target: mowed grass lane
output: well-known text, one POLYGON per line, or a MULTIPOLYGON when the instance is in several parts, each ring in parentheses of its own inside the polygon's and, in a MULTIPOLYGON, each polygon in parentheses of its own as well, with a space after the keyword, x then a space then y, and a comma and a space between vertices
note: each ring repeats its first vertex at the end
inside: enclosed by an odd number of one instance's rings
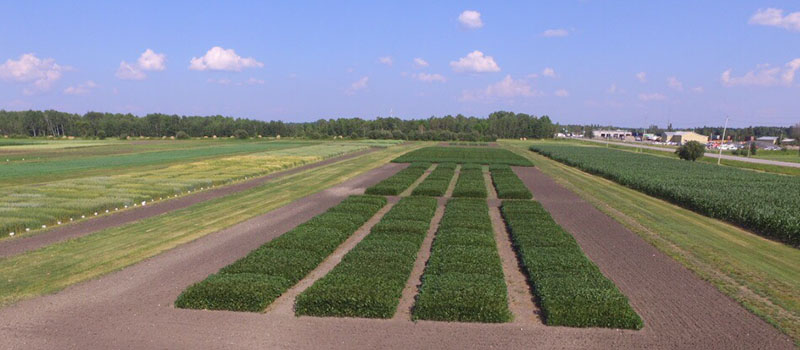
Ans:
POLYGON ((796 343, 800 343, 800 280, 800 250, 759 236, 722 221, 707 217, 657 199, 607 180, 554 161, 528 150, 532 142, 514 141, 500 141, 501 145, 532 160, 537 168, 580 196, 685 266, 751 311, 793 338, 796 343))
POLYGON ((312 194, 387 163, 399 155, 422 145, 404 144, 278 179, 252 189, 124 226, 104 230, 90 235, 56 244, 34 251, 0 260, 0 306, 23 299, 54 292, 73 284, 106 274, 201 237, 270 211, 305 196, 312 194))

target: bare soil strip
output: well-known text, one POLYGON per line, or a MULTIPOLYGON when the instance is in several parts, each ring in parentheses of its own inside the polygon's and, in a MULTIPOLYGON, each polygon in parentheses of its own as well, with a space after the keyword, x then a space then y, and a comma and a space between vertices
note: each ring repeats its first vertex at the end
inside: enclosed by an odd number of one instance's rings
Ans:
POLYGON ((358 229, 330 255, 315 269, 299 282, 288 290, 273 302, 264 312, 288 316, 294 315, 294 306, 296 297, 308 288, 312 286, 315 282, 326 275, 337 265, 341 262, 342 258, 369 234, 373 226, 377 224, 388 211, 398 202, 398 197, 390 198, 387 205, 380 209, 377 213, 358 229))
POLYGON ((644 320, 645 326, 641 333, 653 333, 662 344, 683 347, 742 348, 793 348, 791 339, 743 308, 726 296, 632 232, 535 168, 515 167, 513 169, 533 193, 535 198, 549 211, 557 223, 573 235, 587 256, 595 262, 603 273, 613 281, 630 300, 631 304, 644 320))
POLYGON ((498 206, 492 206, 491 203, 489 209, 499 254, 502 262, 504 276, 507 286, 509 304, 509 308, 514 316, 513 323, 518 323, 544 326, 541 317, 540 310, 534 302, 534 297, 525 275, 522 271, 516 254, 513 248, 511 240, 498 206))
POLYGON ((256 187, 274 179, 294 174, 360 156, 376 150, 374 147, 366 150, 356 152, 332 158, 255 178, 242 182, 196 193, 135 208, 67 225, 49 230, 38 234, 0 241, 0 258, 16 255, 62 241, 87 235, 107 228, 114 227, 188 207, 192 205, 256 187))
POLYGON ((436 211, 431 221, 429 229, 419 251, 409 278, 402 292, 398 307, 393 319, 400 320, 411 320, 411 314, 421 283, 421 278, 427 263, 430 257, 433 239, 444 213, 444 210, 447 199, 440 196, 438 200, 436 211))
POLYGON ((438 165, 439 164, 432 164, 420 177, 411 184, 408 188, 398 195, 400 197, 405 197, 410 196, 414 189, 427 178, 438 165))

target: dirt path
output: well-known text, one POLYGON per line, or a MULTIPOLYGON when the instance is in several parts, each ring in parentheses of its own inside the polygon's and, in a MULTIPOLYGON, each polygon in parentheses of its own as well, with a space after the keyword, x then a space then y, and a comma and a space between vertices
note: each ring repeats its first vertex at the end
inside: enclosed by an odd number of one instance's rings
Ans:
POLYGON ((422 243, 410 275, 402 292, 398 307, 393 319, 398 320, 410 320, 413 306, 416 300, 421 282, 421 278, 428 260, 430 257, 433 239, 443 215, 445 205, 448 199, 439 197, 436 210, 430 224, 430 226, 425 238, 422 243))
POLYGON ((255 178, 234 184, 215 188, 211 190, 201 191, 188 195, 126 210, 116 213, 105 215, 53 229, 38 234, 5 240, 0 243, 0 258, 16 255, 69 239, 87 235, 107 228, 114 227, 188 207, 192 205, 256 187, 274 179, 327 165, 344 160, 354 158, 376 150, 373 148, 332 158, 255 178))
POLYGON ((489 173, 484 171, 484 178, 487 185, 489 213, 491 219, 498 251, 501 261, 508 294, 509 309, 514 317, 513 322, 518 323, 543 326, 540 311, 534 302, 533 294, 527 282, 527 278, 520 268, 520 264, 499 208, 502 203, 498 198, 489 173))
POLYGON ((310 287, 318 280, 326 275, 337 265, 341 262, 342 258, 369 234, 372 227, 378 223, 381 219, 397 202, 398 198, 393 199, 389 199, 388 204, 383 207, 364 224, 360 227, 317 267, 304 278, 294 286, 288 290, 271 304, 266 311, 268 313, 273 313, 285 316, 291 316, 295 314, 294 309, 295 300, 297 296, 310 287))
POLYGON ((427 178, 438 165, 439 164, 432 164, 420 177, 411 184, 408 188, 398 195, 398 196, 403 197, 411 196, 413 190, 427 178))
POLYGON ((535 168, 529 167, 513 167, 516 173, 530 189, 535 197, 551 214, 556 222, 572 234, 585 252, 630 300, 633 307, 644 319, 645 327, 640 333, 651 333, 664 343, 680 347, 745 348, 793 348, 791 340, 774 328, 746 310, 708 283, 701 280, 681 265, 656 249, 641 238, 535 168))

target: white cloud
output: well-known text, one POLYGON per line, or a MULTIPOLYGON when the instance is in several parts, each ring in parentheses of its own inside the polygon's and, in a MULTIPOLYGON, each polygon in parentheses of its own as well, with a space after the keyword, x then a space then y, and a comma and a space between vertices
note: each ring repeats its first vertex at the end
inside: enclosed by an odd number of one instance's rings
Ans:
POLYGON ((614 94, 618 92, 618 88, 617 88, 616 84, 612 84, 606 91, 610 94, 614 94))
POLYGON ((233 82, 229 79, 225 78, 216 79, 211 78, 207 79, 207 82, 212 83, 223 85, 229 85, 233 82))
POLYGON ((118 79, 127 80, 144 80, 147 76, 143 71, 162 71, 166 69, 166 55, 157 53, 148 48, 146 51, 141 54, 136 63, 132 64, 125 61, 121 61, 120 65, 115 75, 118 79))
POLYGON ((257 79, 253 77, 250 77, 245 83, 248 85, 261 85, 265 84, 265 81, 260 79, 257 79))
POLYGON ((127 80, 142 80, 146 78, 146 74, 136 65, 132 65, 124 61, 122 61, 115 75, 118 79, 127 80))
POLYGON ((352 83, 349 88, 344 92, 349 95, 354 95, 356 91, 361 90, 367 87, 368 82, 369 78, 368 76, 365 76, 360 79, 352 83))
POLYGON ((640 72, 636 74, 636 77, 641 83, 645 83, 647 81, 646 76, 646 72, 640 72))
POLYGON ((417 73, 410 75, 414 78, 421 81, 428 82, 445 82, 446 78, 440 74, 435 74, 437 73, 432 74, 424 73, 417 73))
POLYGON ((460 23, 466 27, 471 28, 481 28, 483 25, 480 12, 471 10, 465 10, 459 15, 458 19, 460 23))
POLYGON ((24 94, 31 94, 49 90, 55 82, 61 78, 62 72, 69 69, 69 67, 60 66, 51 58, 41 59, 32 53, 20 55, 18 60, 9 59, 0 66, 0 79, 7 81, 31 84, 23 89, 24 94))
POLYGON ((89 93, 93 88, 97 87, 96 83, 90 80, 84 83, 74 86, 70 86, 64 89, 63 93, 70 95, 84 95, 89 93))
POLYGON ((702 93, 704 92, 704 88, 702 86, 698 86, 691 89, 691 91, 695 93, 702 93))
POLYGON ((569 96, 569 92, 567 90, 563 89, 559 89, 554 92, 554 94, 555 96, 560 97, 567 97, 569 96))
POLYGON ((658 93, 641 93, 639 94, 638 95, 638 99, 642 101, 648 102, 649 101, 658 101, 665 100, 666 96, 662 94, 658 93))
POLYGON ((783 14, 783 9, 768 8, 766 9, 760 9, 750 18, 749 23, 758 25, 778 27, 794 31, 800 31, 800 12, 796 12, 790 13, 785 16, 783 14))
POLYGON ((724 71, 721 76, 721 82, 725 87, 742 86, 773 86, 780 85, 791 86, 794 81, 795 73, 800 67, 800 58, 797 58, 785 64, 783 68, 779 67, 774 67, 768 64, 761 64, 757 66, 755 70, 747 72, 745 75, 738 77, 733 76, 731 69, 724 71))
POLYGON ((556 77, 556 74, 553 68, 547 67, 543 69, 542 74, 543 76, 552 78, 556 77))
POLYGON ((393 58, 390 56, 386 56, 382 57, 379 57, 379 62, 386 65, 391 66, 393 65, 393 58))
POLYGON ((416 66, 421 68, 424 67, 428 67, 429 65, 429 63, 423 59, 421 58, 414 58, 414 60, 413 61, 416 66))
POLYGON ((138 60, 138 65, 142 70, 151 71, 162 71, 166 69, 166 58, 165 54, 159 54, 148 48, 144 53, 142 53, 138 60))
POLYGON ((486 56, 480 51, 476 50, 461 58, 457 61, 451 61, 450 65, 455 72, 494 72, 500 71, 499 67, 491 56, 486 56))
POLYGON ((569 31, 565 29, 548 29, 540 34, 544 37, 565 37, 569 35, 569 31))
POLYGON ((671 88, 678 91, 682 91, 683 89, 683 84, 675 77, 670 77, 668 78, 667 79, 667 85, 671 88))
POLYGON ((235 82, 227 78, 213 79, 214 78, 207 79, 207 82, 222 85, 233 85, 237 86, 250 85, 261 85, 266 84, 264 80, 257 79, 253 77, 251 77, 245 81, 235 82))
POLYGON ((203 71, 208 70, 231 71, 240 71, 245 68, 252 68, 263 67, 263 63, 259 62, 251 57, 247 58, 243 58, 235 53, 234 49, 224 49, 218 46, 209 49, 205 55, 199 58, 195 57, 191 58, 189 69, 203 71))
POLYGON ((489 85, 486 89, 477 91, 463 91, 461 101, 489 101, 497 99, 512 99, 516 97, 532 97, 544 95, 540 91, 533 89, 530 84, 523 80, 515 80, 509 74, 503 79, 496 83, 489 85))

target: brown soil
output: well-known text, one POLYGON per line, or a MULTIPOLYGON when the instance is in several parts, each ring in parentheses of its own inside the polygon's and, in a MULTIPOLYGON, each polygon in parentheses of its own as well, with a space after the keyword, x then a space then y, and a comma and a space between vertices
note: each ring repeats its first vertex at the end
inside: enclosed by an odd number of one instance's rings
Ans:
POLYGON ((107 276, 73 286, 59 293, 20 302, 0 310, 0 336, 3 348, 17 349, 46 348, 222 348, 226 349, 251 348, 349 349, 358 348, 506 348, 519 349, 542 348, 697 348, 720 349, 743 348, 794 348, 791 341, 667 257, 575 195, 532 168, 517 169, 537 197, 576 238, 587 253, 631 300, 634 307, 645 319, 646 325, 641 331, 552 327, 524 323, 476 324, 437 322, 411 322, 406 319, 378 320, 369 319, 297 317, 272 313, 257 313, 176 309, 171 305, 182 290, 266 242, 341 201, 347 194, 356 193, 401 169, 400 164, 389 164, 343 183, 222 231, 204 237, 107 276))
POLYGON ((45 231, 38 234, 9 239, 0 242, 0 258, 12 256, 43 247, 60 241, 83 236, 108 228, 114 227, 188 207, 192 205, 256 187, 274 179, 357 157, 375 150, 376 149, 369 149, 328 159, 260 177, 230 185, 207 190, 176 198, 162 201, 97 217, 45 231))

